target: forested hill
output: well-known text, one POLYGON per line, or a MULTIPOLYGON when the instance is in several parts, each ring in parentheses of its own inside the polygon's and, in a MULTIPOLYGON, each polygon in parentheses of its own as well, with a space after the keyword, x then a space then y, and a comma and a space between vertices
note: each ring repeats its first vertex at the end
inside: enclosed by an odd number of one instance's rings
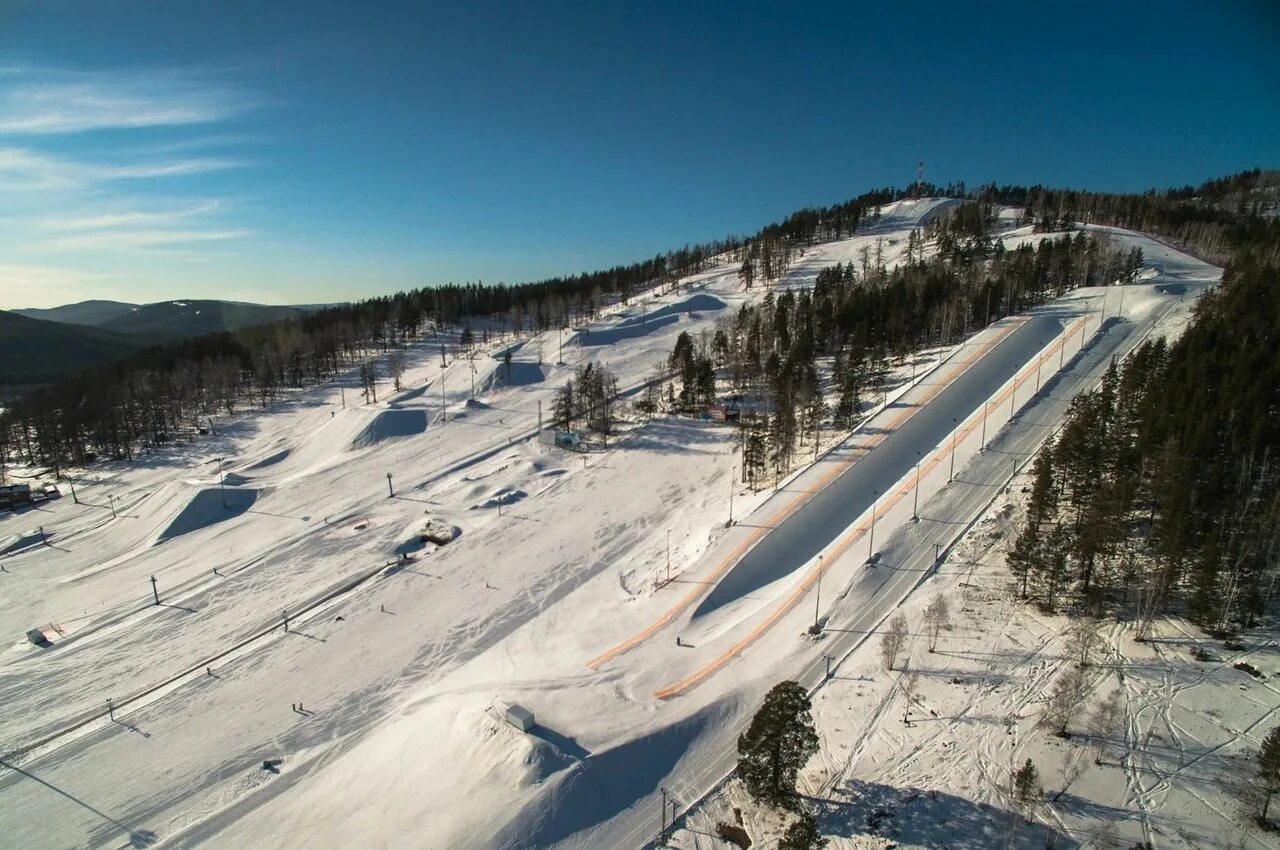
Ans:
POLYGON ((120 316, 141 305, 116 301, 95 299, 49 308, 29 308, 15 309, 11 312, 30 318, 88 326, 98 326, 120 316))
MULTIPOLYGON (((671 251, 629 265, 519 285, 469 283, 423 288, 327 309, 265 325, 189 339, 65 378, 18 399, 0 420, 0 449, 18 433, 29 463, 78 463, 102 451, 122 455, 213 412, 248 403, 267 404, 286 388, 318 384, 363 361, 369 353, 403 346, 434 324, 466 327, 480 316, 496 318, 511 331, 544 331, 589 318, 601 307, 725 261, 743 265, 744 281, 774 282, 784 275, 794 255, 806 245, 845 237, 877 223, 879 205, 911 195, 963 197, 970 201, 953 212, 954 223, 937 234, 951 241, 944 247, 966 270, 964 279, 978 288, 993 286, 980 280, 995 248, 984 231, 997 203, 1024 204, 1045 228, 1057 228, 1063 221, 1082 220, 1150 230, 1201 254, 1228 260, 1248 251, 1263 262, 1280 262, 1280 223, 1271 214, 1277 173, 1256 171, 1208 182, 1199 188, 1126 195, 1026 187, 916 185, 911 190, 877 189, 837 205, 801 210, 747 238, 737 236, 671 251)), ((994 308, 984 296, 981 312, 971 303, 959 314, 964 323, 990 316, 994 308)), ((1002 280, 990 295, 1011 304, 1014 280, 1002 280)))
POLYGON ((144 338, 86 326, 31 318, 7 311, 0 311, 0 386, 16 386, 51 382, 77 368, 119 360, 143 348, 150 343, 144 338))
POLYGON ((138 306, 98 324, 102 329, 124 333, 139 334, 153 339, 169 341, 206 334, 238 330, 243 328, 302 317, 306 311, 293 306, 273 306, 215 300, 173 300, 138 306))

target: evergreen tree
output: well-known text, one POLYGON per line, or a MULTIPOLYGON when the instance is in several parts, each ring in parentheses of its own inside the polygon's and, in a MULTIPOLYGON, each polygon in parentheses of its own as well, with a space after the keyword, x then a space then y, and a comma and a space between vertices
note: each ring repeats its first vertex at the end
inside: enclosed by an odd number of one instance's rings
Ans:
POLYGON ((575 412, 574 401, 575 397, 572 379, 568 379, 556 393, 552 406, 552 420, 562 431, 571 431, 575 412))
POLYGON ((795 681, 783 681, 771 689, 747 730, 738 739, 738 774, 753 799, 777 804, 794 795, 797 776, 800 770, 818 750, 818 739, 812 720, 810 698, 803 688, 795 681))
POLYGON ((748 426, 743 452, 743 470, 748 484, 754 489, 763 476, 768 460, 768 448, 764 429, 755 424, 748 426))
POLYGON ((1041 784, 1038 771, 1033 762, 1029 758, 1013 775, 1013 794, 1016 807, 1030 823, 1041 794, 1041 784))
POLYGON ((791 823, 777 844, 778 850, 822 850, 828 845, 828 839, 821 835, 815 818, 810 813, 804 813, 791 823))
POLYGON ((1259 785, 1263 798, 1260 819, 1266 821, 1270 800, 1280 789, 1280 727, 1275 727, 1268 732, 1263 741, 1257 756, 1257 773, 1259 785))

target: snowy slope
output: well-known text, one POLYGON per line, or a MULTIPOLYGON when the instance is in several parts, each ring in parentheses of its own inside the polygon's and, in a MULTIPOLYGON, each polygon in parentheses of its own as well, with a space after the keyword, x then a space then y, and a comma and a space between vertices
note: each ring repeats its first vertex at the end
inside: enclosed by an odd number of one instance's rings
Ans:
MULTIPOLYGON (((754 591, 756 610, 727 607, 684 648, 673 645, 692 608, 604 664, 587 663, 650 626, 740 545, 754 526, 792 506, 841 463, 880 450, 858 436, 773 493, 748 494, 733 483, 733 432, 715 424, 660 420, 629 435, 607 453, 576 456, 527 439, 562 381, 586 361, 606 362, 626 388, 648 380, 681 331, 710 329, 744 302, 734 268, 724 266, 685 282, 678 292, 632 301, 575 334, 550 333, 521 342, 508 373, 497 348, 440 366, 439 340, 423 339, 411 352, 404 390, 364 405, 354 377, 219 424, 217 436, 128 464, 108 464, 77 479, 78 494, 0 521, 0 540, 22 540, 43 525, 51 546, 25 549, 0 559, 0 621, 13 642, 0 661, 0 749, 11 755, 82 720, 84 727, 20 757, 21 771, 0 775, 0 832, 25 847, 106 846, 156 839, 166 846, 537 846, 626 846, 648 840, 658 785, 668 783, 687 804, 718 783, 737 727, 769 684, 810 666, 821 650, 798 636, 813 614, 809 604, 787 610, 756 640, 676 699, 654 693, 716 660, 757 628, 797 588, 813 565, 754 591), (519 701, 537 712, 540 728, 529 737, 495 720, 496 699, 519 701), (459 539, 438 550, 415 540, 428 519, 458 528, 459 539), (21 637, 33 625, 47 629, 55 648, 37 651, 21 637), (232 510, 223 510, 216 461, 223 458, 232 510), (98 716, 108 698, 125 705, 113 721, 98 716), (667 572, 667 531, 676 581, 658 589, 667 572), (731 491, 738 525, 725 529, 731 491), (149 604, 153 574, 164 605, 149 604)), ((781 286, 801 285, 826 264, 854 259, 870 242, 896 240, 944 201, 911 201, 887 209, 877 233, 811 249, 781 286)), ((904 392, 903 405, 928 404, 988 350, 981 336, 904 392)), ((836 616, 865 579, 863 543, 830 562, 830 616, 836 616)), ((1124 302, 1134 333, 1189 306, 1149 285, 1124 302)), ((1066 329, 1075 318, 1118 308, 1115 295, 1098 291, 1075 294, 1054 316, 1066 329)), ((882 521, 885 538, 910 515, 902 498, 882 521)), ((959 442, 959 469, 979 446, 972 427, 959 442)), ((946 485, 946 469, 934 462, 923 489, 946 485)), ((976 495, 957 501, 956 515, 976 509, 976 495)), ((1136 341, 1118 332, 1107 346, 1136 341)))

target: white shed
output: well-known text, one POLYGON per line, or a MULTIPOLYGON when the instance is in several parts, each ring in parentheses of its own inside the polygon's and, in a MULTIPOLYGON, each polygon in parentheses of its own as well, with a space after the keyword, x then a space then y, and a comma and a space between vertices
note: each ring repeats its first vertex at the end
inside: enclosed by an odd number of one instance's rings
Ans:
POLYGON ((536 725, 534 713, 516 703, 510 704, 499 702, 497 707, 502 717, 513 726, 525 732, 532 730, 536 725))

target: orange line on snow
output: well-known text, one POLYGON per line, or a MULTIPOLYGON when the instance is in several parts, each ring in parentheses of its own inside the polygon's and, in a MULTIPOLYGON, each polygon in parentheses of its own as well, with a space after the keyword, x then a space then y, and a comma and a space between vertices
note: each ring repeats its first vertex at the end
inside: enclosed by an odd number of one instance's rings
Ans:
POLYGON ((898 414, 883 431, 858 448, 862 449, 860 456, 837 464, 818 481, 817 486, 808 489, 772 515, 768 520, 737 544, 729 554, 719 562, 711 573, 655 621, 634 636, 617 644, 587 662, 587 668, 596 669, 616 657, 629 651, 658 632, 706 592, 706 585, 716 582, 757 542, 776 525, 787 518, 870 450, 887 438, 888 433, 897 428, 954 381, 956 377, 984 355, 989 349, 1028 319, 1020 318, 1012 322, 968 357, 954 366, 944 378, 933 385, 921 400, 898 414))
MULTIPOLYGON (((913 485, 901 487, 887 502, 873 506, 870 520, 864 521, 841 539, 834 549, 824 552, 817 565, 798 587, 754 629, 706 665, 677 682, 654 692, 657 699, 667 699, 685 692, 715 673, 756 640, 793 609, 826 569, 855 543, 865 535, 877 515, 889 510, 910 493, 913 485)), ((1072 327, 1060 333, 1056 344, 1043 352, 1034 362, 1034 369, 1030 368, 995 399, 983 405, 999 404, 1032 377, 1032 372, 1038 372, 1045 361, 1063 347, 1076 328, 1072 327)), ((978 427, 982 416, 974 414, 956 429, 950 451, 954 451, 954 446, 965 439, 978 427)), ((933 471, 947 454, 940 447, 930 457, 922 474, 933 471)), ((1079 320, 1082 324, 1088 320, 1087 314, 1079 320)))

